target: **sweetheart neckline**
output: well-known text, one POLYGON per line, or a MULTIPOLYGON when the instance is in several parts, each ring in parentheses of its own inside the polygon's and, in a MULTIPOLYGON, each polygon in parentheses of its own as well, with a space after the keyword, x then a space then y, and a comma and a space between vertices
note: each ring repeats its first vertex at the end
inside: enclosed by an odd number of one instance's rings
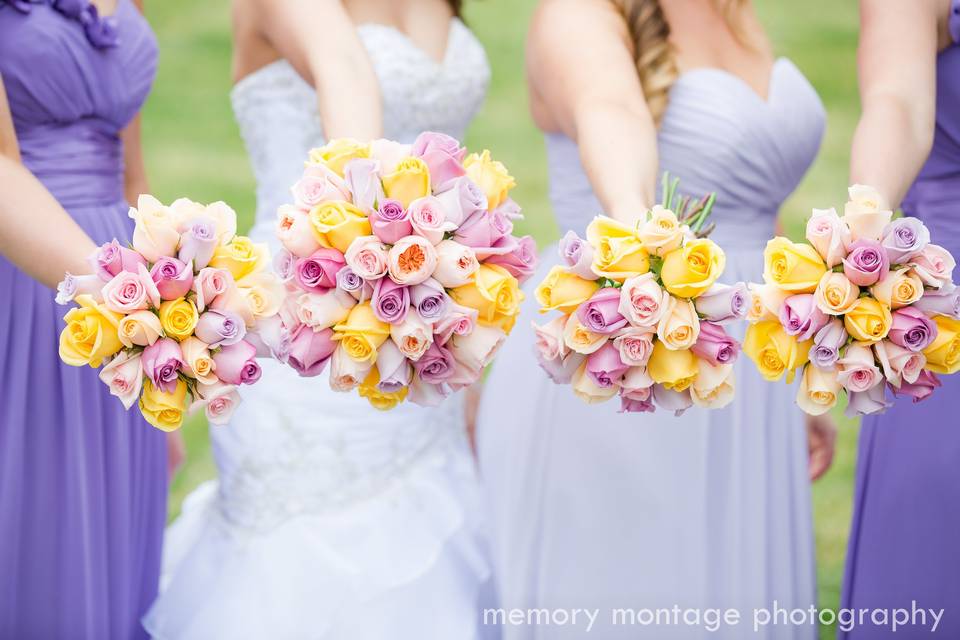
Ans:
POLYGON ((729 79, 755 97, 759 102, 768 107, 773 104, 777 87, 777 73, 780 68, 786 65, 796 68, 790 59, 781 56, 774 61, 769 70, 766 96, 762 95, 743 77, 729 70, 715 66, 700 66, 691 68, 684 71, 679 75, 675 83, 676 84, 686 81, 697 75, 713 75, 729 79))
MULTIPOLYGON (((438 61, 421 47, 407 34, 395 26, 383 23, 369 22, 358 23, 355 27, 358 32, 362 30, 378 29, 397 35, 399 39, 407 44, 410 49, 425 59, 436 70, 444 70, 448 64, 454 48, 454 38, 458 25, 466 27, 458 17, 453 16, 448 27, 447 41, 442 60, 438 61)), ((235 82, 231 88, 231 96, 248 84, 254 83, 256 78, 271 68, 289 66, 294 72, 305 84, 309 85, 285 58, 281 57, 264 65, 249 73, 235 82)))

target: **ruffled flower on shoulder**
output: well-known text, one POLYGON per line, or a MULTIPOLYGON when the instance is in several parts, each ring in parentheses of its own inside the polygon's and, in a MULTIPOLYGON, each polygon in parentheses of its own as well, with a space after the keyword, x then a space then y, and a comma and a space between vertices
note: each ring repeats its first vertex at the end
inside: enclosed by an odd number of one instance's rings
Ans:
POLYGON ((30 13, 34 5, 49 4, 58 12, 69 19, 75 20, 81 24, 88 40, 93 46, 100 49, 115 47, 119 42, 116 16, 100 16, 98 9, 90 0, 0 0, 0 9, 9 6, 23 14, 30 13))

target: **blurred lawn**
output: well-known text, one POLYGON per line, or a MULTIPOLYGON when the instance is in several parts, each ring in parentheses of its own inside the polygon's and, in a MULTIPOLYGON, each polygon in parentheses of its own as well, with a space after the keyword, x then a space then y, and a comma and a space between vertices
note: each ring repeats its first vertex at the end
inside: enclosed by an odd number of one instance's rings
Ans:
MULTIPOLYGON (((149 17, 159 36, 161 51, 159 78, 145 111, 144 132, 149 169, 155 193, 164 201, 185 195, 200 201, 226 200, 239 211, 242 230, 250 226, 254 208, 253 180, 230 108, 229 0, 167 0, 147 3, 149 17)), ((784 221, 791 235, 800 235, 804 217, 812 208, 840 204, 847 184, 847 153, 858 110, 855 73, 856 5, 828 0, 807 0, 802 6, 775 0, 757 0, 757 6, 780 55, 788 56, 806 73, 827 106, 829 122, 823 149, 813 169, 783 209, 784 221)), ((468 135, 467 146, 489 148, 511 169, 519 184, 513 195, 528 215, 522 230, 534 234, 542 244, 557 237, 546 197, 547 184, 542 140, 528 116, 523 74, 523 39, 535 0, 489 0, 467 3, 467 20, 486 46, 494 70, 489 99, 468 135)), ((856 424, 841 420, 841 435, 834 469, 814 487, 814 504, 821 607, 838 607, 852 491, 856 433, 856 424)), ((215 476, 205 424, 195 419, 184 428, 189 450, 188 464, 175 481, 170 502, 171 517, 176 514, 185 495, 200 482, 215 476)), ((824 637, 833 637, 832 630, 824 630, 824 637)))

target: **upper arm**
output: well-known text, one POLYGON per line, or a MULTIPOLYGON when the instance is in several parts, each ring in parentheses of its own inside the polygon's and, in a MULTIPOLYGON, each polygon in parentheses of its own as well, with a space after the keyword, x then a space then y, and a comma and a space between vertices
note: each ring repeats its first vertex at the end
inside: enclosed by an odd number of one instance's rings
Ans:
POLYGON ((366 52, 350 17, 339 0, 256 0, 263 34, 270 43, 296 70, 302 77, 316 87, 319 79, 332 69, 343 68, 344 58, 366 57, 366 52))
POLYGON ((858 56, 860 91, 864 109, 869 108, 874 101, 893 99, 907 106, 918 120, 929 126, 932 134, 936 89, 936 61, 938 41, 938 23, 937 0, 914 0, 908 3, 898 0, 861 0, 861 32, 858 56))
POLYGON ((0 155, 5 156, 16 161, 20 160, 19 149, 11 113, 5 91, 2 74, 0 76, 0 155))
POLYGON ((531 28, 528 47, 528 73, 531 86, 538 99, 542 100, 556 126, 571 138, 576 139, 577 113, 592 104, 614 104, 635 112, 640 117, 652 119, 643 94, 632 51, 632 44, 626 23, 608 0, 545 0, 537 10, 531 28))

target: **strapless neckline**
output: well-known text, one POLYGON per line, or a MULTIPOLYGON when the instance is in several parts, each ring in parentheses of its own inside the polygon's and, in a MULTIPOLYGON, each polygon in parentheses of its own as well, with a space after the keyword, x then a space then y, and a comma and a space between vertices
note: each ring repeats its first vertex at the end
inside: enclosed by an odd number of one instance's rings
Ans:
MULTIPOLYGON (((394 38, 410 51, 418 55, 433 68, 439 70, 445 69, 449 64, 456 46, 455 38, 459 37, 460 31, 468 29, 458 17, 452 17, 449 24, 444 52, 441 60, 437 60, 411 38, 407 33, 392 25, 374 22, 366 22, 358 23, 355 27, 360 34, 373 31, 379 31, 394 38)), ((256 84, 261 76, 270 76, 274 69, 293 66, 285 59, 279 58, 262 66, 236 81, 231 90, 231 95, 244 92, 247 86, 256 84)))
POLYGON ((778 85, 778 73, 783 67, 797 69, 788 58, 780 57, 774 60, 767 75, 767 85, 766 96, 762 95, 741 76, 729 70, 715 66, 703 66, 693 67, 682 72, 674 83, 690 82, 699 76, 714 76, 728 80, 732 86, 737 86, 742 90, 751 94, 760 102, 769 106, 774 102, 778 85))

